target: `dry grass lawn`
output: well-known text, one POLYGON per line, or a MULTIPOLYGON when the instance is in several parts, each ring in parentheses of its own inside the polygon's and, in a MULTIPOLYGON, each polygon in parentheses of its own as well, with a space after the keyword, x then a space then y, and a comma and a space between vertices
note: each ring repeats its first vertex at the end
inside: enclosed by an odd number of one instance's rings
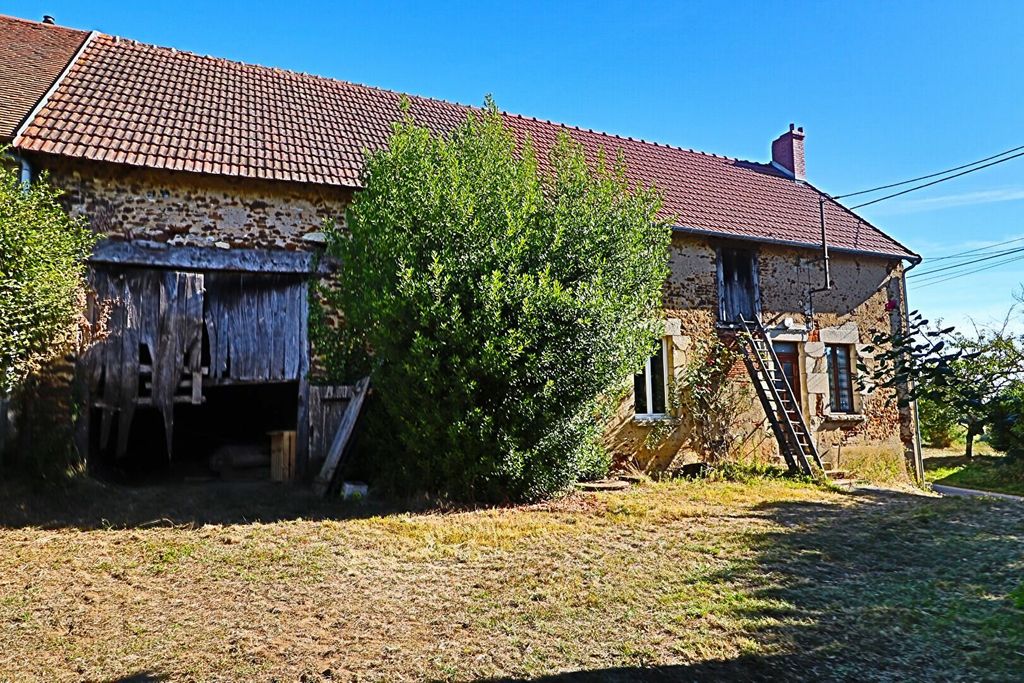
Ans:
POLYGON ((1019 680, 1024 663, 1024 506, 1004 501, 949 499, 880 491, 847 494, 780 480, 745 483, 677 482, 647 485, 617 494, 578 494, 548 505, 455 512, 407 512, 312 500, 263 484, 126 489, 87 482, 63 493, 33 492, 9 484, 0 490, 0 681, 285 680, 496 680, 538 678, 549 681, 798 680, 1019 680))

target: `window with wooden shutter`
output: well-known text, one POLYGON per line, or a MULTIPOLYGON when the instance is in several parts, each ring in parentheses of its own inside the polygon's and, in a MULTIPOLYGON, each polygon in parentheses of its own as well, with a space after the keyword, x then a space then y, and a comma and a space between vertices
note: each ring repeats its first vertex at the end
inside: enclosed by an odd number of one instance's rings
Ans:
POLYGON ((851 352, 849 345, 828 344, 826 348, 830 395, 831 412, 840 413, 850 413, 854 412, 851 352))

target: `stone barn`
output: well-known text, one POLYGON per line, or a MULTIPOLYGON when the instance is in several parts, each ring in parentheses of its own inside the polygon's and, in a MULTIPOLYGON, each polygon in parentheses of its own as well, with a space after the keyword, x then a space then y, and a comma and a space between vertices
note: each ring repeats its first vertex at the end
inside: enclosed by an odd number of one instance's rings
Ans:
MULTIPOLYGON (((361 85, 189 53, 93 32, 0 16, 0 124, 26 179, 44 173, 64 191, 67 210, 84 216, 102 238, 90 262, 97 299, 111 303, 108 339, 77 360, 87 394, 78 429, 80 447, 93 463, 122 466, 172 462, 201 475, 215 462, 262 458, 279 434, 293 434, 296 476, 309 478, 321 465, 353 389, 322 385, 308 334, 309 283, 337 266, 322 255, 324 220, 343 220, 345 206, 359 189, 364 154, 386 144, 392 124, 402 116, 402 94, 361 85)), ((509 114, 505 122, 520 139, 530 138, 542 154, 566 131, 591 154, 622 155, 630 182, 654 186, 664 195, 664 216, 673 226, 670 276, 665 288, 666 329, 661 350, 633 380, 629 394, 606 433, 619 464, 653 471, 676 466, 702 450, 679 395, 682 379, 703 339, 722 338, 742 347, 743 361, 729 375, 745 402, 732 425, 738 457, 782 458, 798 470, 816 462, 842 469, 848 456, 886 450, 919 467, 913 409, 897 409, 889 396, 858 391, 857 366, 872 361, 866 344, 872 330, 900 330, 906 315, 905 269, 920 257, 808 183, 802 130, 792 126, 774 141, 767 161, 746 161, 509 114)), ((409 96, 409 111, 417 122, 443 134, 473 111, 463 105, 409 96)))

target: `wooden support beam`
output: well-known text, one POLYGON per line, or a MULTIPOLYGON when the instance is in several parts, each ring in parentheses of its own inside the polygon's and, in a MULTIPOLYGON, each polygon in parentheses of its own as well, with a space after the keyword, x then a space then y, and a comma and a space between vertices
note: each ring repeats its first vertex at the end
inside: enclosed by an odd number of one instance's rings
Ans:
POLYGON ((360 413, 368 390, 370 378, 365 377, 357 382, 353 394, 333 440, 331 447, 320 471, 313 483, 313 488, 316 495, 324 496, 331 488, 343 456, 352 434, 357 420, 360 413))
POLYGON ((193 271, 227 271, 251 273, 312 274, 327 274, 333 269, 329 259, 325 257, 319 259, 311 252, 263 249, 223 249, 212 247, 174 246, 163 243, 147 241, 117 241, 108 239, 97 244, 90 259, 92 264, 109 264, 193 271))
POLYGON ((191 391, 191 402, 194 404, 201 404, 203 400, 202 393, 202 372, 192 372, 191 391))

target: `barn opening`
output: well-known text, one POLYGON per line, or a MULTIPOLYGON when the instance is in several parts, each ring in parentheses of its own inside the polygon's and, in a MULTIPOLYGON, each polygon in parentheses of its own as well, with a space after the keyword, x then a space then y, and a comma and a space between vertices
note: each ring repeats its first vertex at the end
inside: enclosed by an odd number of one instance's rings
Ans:
POLYGON ((143 257, 152 261, 153 253, 129 251, 135 259, 94 260, 91 275, 99 308, 108 308, 107 338, 87 351, 80 362, 90 409, 81 428, 91 467, 97 474, 138 481, 162 477, 245 479, 271 478, 271 453, 287 453, 289 473, 298 473, 306 452, 308 341, 307 336, 309 255, 269 255, 265 252, 220 254, 208 249, 201 256, 182 248, 157 251, 158 264, 136 262, 143 257))

